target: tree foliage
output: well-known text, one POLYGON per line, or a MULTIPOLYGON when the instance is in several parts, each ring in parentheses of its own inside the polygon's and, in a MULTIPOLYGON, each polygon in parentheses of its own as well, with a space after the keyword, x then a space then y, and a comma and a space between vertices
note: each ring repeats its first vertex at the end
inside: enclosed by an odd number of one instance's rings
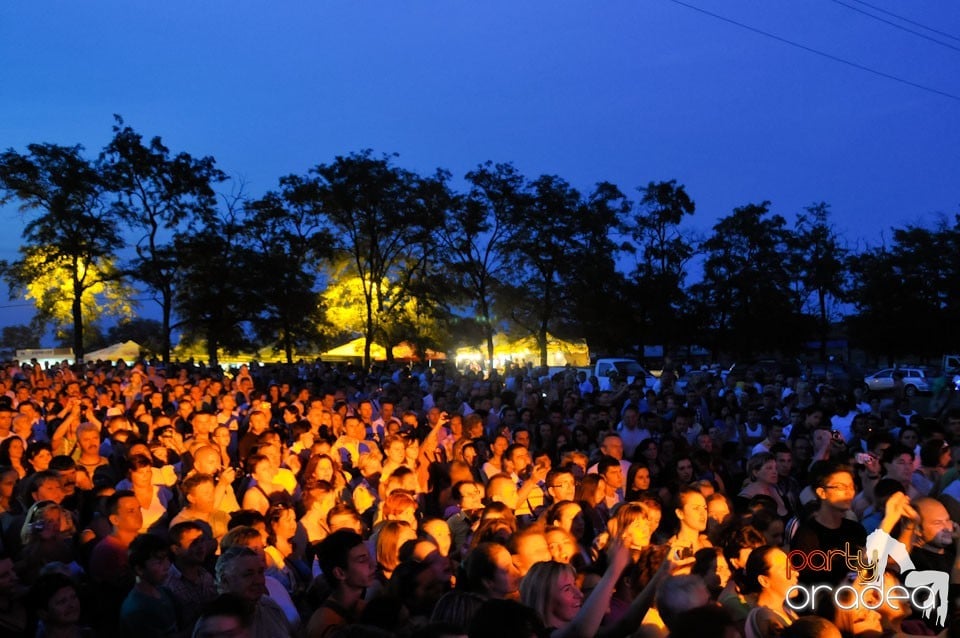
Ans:
POLYGON ((500 326, 494 311, 494 298, 502 281, 508 274, 506 267, 506 243, 511 234, 513 221, 520 218, 525 207, 524 178, 513 165, 488 162, 467 173, 466 178, 470 186, 466 195, 451 202, 445 222, 437 235, 450 273, 449 279, 458 298, 473 307, 476 326, 480 328, 486 348, 488 366, 493 367, 493 337, 500 326))
POLYGON ((960 217, 951 224, 942 218, 932 229, 913 225, 893 230, 891 245, 867 250, 850 257, 849 266, 853 282, 850 298, 857 312, 847 320, 852 336, 860 346, 893 359, 909 356, 937 357, 945 351, 954 352, 960 345, 954 329, 960 317, 960 217))
POLYGON ((102 152, 103 172, 108 188, 117 195, 112 204, 112 211, 136 236, 134 247, 136 256, 130 266, 130 273, 153 293, 161 310, 160 345, 158 349, 164 362, 169 362, 174 291, 173 287, 178 273, 185 263, 177 253, 174 235, 180 232, 190 232, 210 222, 216 205, 214 186, 227 178, 216 166, 213 157, 194 158, 184 151, 173 155, 158 136, 145 143, 142 136, 115 115, 114 136, 102 152))
POLYGON ((39 348, 43 337, 43 330, 36 324, 16 324, 18 325, 3 326, 1 339, 3 348, 16 349, 20 349, 39 348))
POLYGON ((639 189, 641 197, 630 219, 629 233, 633 242, 631 248, 636 260, 636 266, 632 274, 636 290, 633 305, 637 310, 637 321, 641 338, 646 343, 669 345, 677 341, 682 333, 677 330, 679 323, 676 319, 685 300, 686 266, 697 250, 696 241, 681 228, 684 220, 695 213, 695 204, 682 185, 677 185, 676 180, 649 183, 646 187, 639 189))
MULTIPOLYGON (((92 306, 84 301, 95 297, 97 288, 107 287, 118 274, 113 266, 117 252, 123 244, 115 213, 102 202, 106 185, 98 165, 83 157, 81 146, 68 147, 49 144, 30 144, 26 155, 11 149, 0 155, 0 204, 16 199, 22 212, 30 216, 23 233, 24 245, 20 248, 21 260, 5 266, 4 271, 13 293, 23 290, 43 277, 49 282, 62 278, 62 291, 69 304, 75 357, 82 362, 84 350, 84 317, 91 317, 92 306)), ((35 289, 31 294, 40 304, 39 310, 42 318, 54 318, 57 306, 48 295, 35 289)))
POLYGON ((804 212, 798 215, 789 245, 791 258, 790 264, 799 284, 799 298, 804 301, 812 299, 816 313, 821 359, 826 359, 826 348, 831 320, 835 318, 833 310, 835 303, 843 300, 846 288, 847 258, 848 252, 830 219, 830 206, 822 202, 806 207, 804 212))
POLYGON ((626 205, 623 195, 612 185, 600 184, 587 200, 566 181, 556 176, 543 175, 526 186, 523 206, 515 208, 510 222, 511 230, 507 244, 507 261, 511 274, 510 280, 503 283, 499 304, 506 316, 526 333, 534 335, 540 348, 540 365, 547 365, 547 332, 569 337, 575 326, 579 300, 575 293, 579 282, 594 282, 591 276, 603 276, 603 262, 613 263, 614 249, 609 240, 609 231, 626 205))
POLYGON ((254 334, 259 342, 274 344, 275 351, 282 351, 288 363, 292 363, 294 350, 312 350, 322 343, 320 327, 324 319, 323 306, 317 287, 323 264, 331 257, 333 242, 318 205, 316 183, 298 176, 289 176, 280 180, 280 189, 247 204, 249 219, 247 230, 251 242, 254 264, 251 270, 253 287, 259 300, 252 319, 254 334))
POLYGON ((444 179, 443 175, 425 178, 394 165, 389 156, 375 157, 371 150, 337 158, 331 163, 317 166, 312 172, 315 177, 316 204, 322 212, 334 239, 336 249, 348 258, 351 272, 360 282, 364 304, 365 367, 370 364, 370 345, 384 329, 377 321, 398 311, 430 270, 432 234, 442 223, 444 211, 438 208, 434 181, 444 179))
POLYGON ((216 214, 194 232, 179 233, 174 240, 174 249, 187 267, 176 273, 174 292, 174 310, 180 318, 179 326, 182 330, 182 343, 204 342, 210 365, 217 365, 219 348, 233 354, 251 346, 246 326, 258 301, 248 285, 256 263, 252 250, 244 240, 244 217, 239 194, 231 198, 226 198, 216 214))
POLYGON ((731 214, 719 220, 713 228, 713 233, 704 243, 705 256, 703 281, 691 287, 703 317, 708 318, 709 323, 704 328, 714 335, 715 348, 722 347, 739 356, 747 356, 759 352, 783 351, 792 352, 797 350, 805 335, 800 328, 794 293, 791 288, 792 276, 785 258, 788 253, 786 221, 782 216, 769 214, 769 201, 736 208, 731 214))

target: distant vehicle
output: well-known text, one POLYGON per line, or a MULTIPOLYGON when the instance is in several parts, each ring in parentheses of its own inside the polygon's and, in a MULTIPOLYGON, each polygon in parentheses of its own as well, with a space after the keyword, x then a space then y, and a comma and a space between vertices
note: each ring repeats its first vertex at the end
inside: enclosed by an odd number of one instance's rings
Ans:
POLYGON ((721 376, 733 375, 738 379, 742 379, 748 371, 752 371, 757 381, 764 383, 772 383, 777 375, 781 374, 787 377, 798 377, 801 373, 801 367, 797 360, 788 358, 784 360, 770 358, 741 362, 737 362, 730 366, 729 370, 721 376))
POLYGON ((862 372, 854 366, 840 362, 833 361, 825 363, 813 363, 806 366, 805 379, 815 384, 825 384, 845 393, 851 392, 855 388, 864 386, 864 378, 862 372))
POLYGON ((603 358, 597 360, 594 367, 593 373, 598 379, 600 391, 609 391, 615 389, 614 381, 624 381, 631 385, 638 376, 642 376, 645 387, 651 388, 657 379, 636 360, 625 358, 603 358))
POLYGON ((932 391, 931 384, 932 376, 925 368, 915 367, 899 367, 882 369, 864 378, 864 382, 869 390, 877 392, 892 391, 898 378, 902 379, 905 396, 914 396, 919 393, 928 393, 932 391))
POLYGON ((952 372, 960 372, 960 354, 945 354, 942 358, 941 368, 945 371, 952 372))

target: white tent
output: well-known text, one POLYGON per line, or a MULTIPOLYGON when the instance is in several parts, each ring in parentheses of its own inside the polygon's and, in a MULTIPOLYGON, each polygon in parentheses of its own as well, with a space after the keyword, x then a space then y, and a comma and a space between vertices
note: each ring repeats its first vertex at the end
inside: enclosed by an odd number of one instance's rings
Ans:
POLYGON ((115 361, 118 359, 122 359, 130 365, 140 358, 143 347, 131 340, 130 340, 125 342, 111 345, 96 351, 85 354, 84 359, 87 361, 94 361, 99 360, 108 361, 115 361))

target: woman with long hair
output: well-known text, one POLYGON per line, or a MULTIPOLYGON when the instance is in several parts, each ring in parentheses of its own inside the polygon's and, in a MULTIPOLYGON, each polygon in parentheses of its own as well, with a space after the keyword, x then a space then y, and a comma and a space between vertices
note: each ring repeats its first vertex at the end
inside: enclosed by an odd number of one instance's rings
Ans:
POLYGON ((19 436, 14 435, 0 442, 0 466, 12 467, 17 473, 19 478, 25 478, 29 473, 24 460, 26 447, 23 441, 19 436))
POLYGON ((635 461, 630 466, 627 475, 625 501, 635 501, 643 494, 649 491, 652 483, 652 479, 649 466, 644 461, 635 461))
POLYGON ((310 546, 321 541, 329 534, 326 520, 329 513, 337 501, 333 488, 327 481, 316 481, 311 487, 305 488, 302 492, 302 502, 305 512, 298 522, 303 531, 305 543, 310 546))
POLYGON ((18 475, 15 469, 7 466, 0 466, 0 515, 20 507, 14 495, 19 481, 18 475))
MULTIPOLYGON (((619 620, 600 628, 608 609, 616 586, 624 570, 630 563, 630 550, 618 540, 613 540, 608 549, 606 571, 588 596, 584 596, 577 584, 577 574, 572 566, 554 561, 535 563, 522 581, 520 587, 521 601, 540 615, 549 632, 549 638, 615 638, 630 635, 637 627, 650 606, 659 578, 653 580, 631 603, 629 608, 619 620)), ((664 560, 663 565, 669 565, 670 561, 664 560)))
POLYGON ((392 520, 383 522, 375 533, 375 552, 377 565, 374 584, 368 589, 366 597, 369 601, 386 588, 395 570, 400 563, 399 553, 402 546, 408 541, 416 539, 417 533, 407 522, 398 520, 392 520))
POLYGON ((313 454, 303 468, 300 478, 300 485, 305 488, 310 487, 315 481, 325 481, 332 486, 337 497, 341 498, 348 482, 339 462, 328 454, 313 454))
POLYGON ((293 506, 287 502, 275 502, 269 508, 265 516, 267 543, 264 549, 268 573, 278 579, 291 596, 296 595, 309 577, 309 571, 302 564, 297 564, 296 549, 294 539, 298 530, 298 524, 293 506))
POLYGON ((481 471, 484 479, 487 481, 493 476, 505 472, 504 454, 509 446, 509 441, 505 435, 496 435, 490 447, 491 456, 482 464, 481 471))
POLYGON ((691 568, 691 573, 702 578, 707 587, 713 601, 718 601, 723 594, 731 595, 736 593, 736 585, 729 565, 720 548, 713 547, 699 550, 694 554, 694 562, 691 568))
POLYGON ((585 530, 583 541, 585 545, 593 541, 596 535, 604 531, 606 526, 606 521, 598 506, 604 501, 606 490, 606 481, 598 474, 586 474, 578 486, 577 491, 577 500, 580 504, 583 513, 585 524, 585 530))

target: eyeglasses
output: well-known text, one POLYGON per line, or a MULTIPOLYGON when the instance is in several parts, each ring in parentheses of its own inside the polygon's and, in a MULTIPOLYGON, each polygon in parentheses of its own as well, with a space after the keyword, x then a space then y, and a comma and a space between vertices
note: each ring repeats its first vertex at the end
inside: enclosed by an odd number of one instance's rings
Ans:
POLYGON ((823 485, 824 489, 829 489, 834 490, 840 492, 855 492, 855 488, 853 485, 845 484, 833 484, 829 485, 823 485))

